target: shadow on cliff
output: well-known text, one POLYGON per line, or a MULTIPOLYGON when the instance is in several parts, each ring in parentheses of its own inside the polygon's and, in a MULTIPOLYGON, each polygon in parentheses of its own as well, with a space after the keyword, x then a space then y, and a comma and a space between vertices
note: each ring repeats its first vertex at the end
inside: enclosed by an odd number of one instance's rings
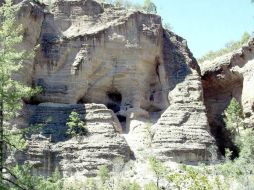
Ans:
POLYGON ((224 112, 227 108, 232 98, 236 98, 240 103, 241 101, 242 92, 243 86, 243 80, 240 78, 229 77, 221 79, 217 76, 221 76, 226 71, 220 70, 218 71, 210 72, 206 72, 202 77, 202 84, 204 91, 204 101, 207 111, 208 120, 210 127, 212 135, 215 137, 217 145, 221 154, 225 157, 225 149, 228 149, 232 151, 232 159, 236 158, 239 154, 239 150, 233 141, 230 133, 226 128, 224 120, 224 112))
POLYGON ((168 91, 170 91, 174 89, 176 85, 184 81, 188 75, 192 74, 191 68, 192 69, 193 69, 200 73, 200 69, 198 64, 196 60, 193 56, 187 45, 187 41, 181 37, 170 31, 164 29, 163 34, 163 51, 164 67, 168 81, 169 85, 168 89, 163 89, 168 91))
MULTIPOLYGON (((29 120, 29 124, 33 126, 41 126, 39 132, 38 130, 36 135, 40 135, 43 137, 48 138, 50 142, 57 143, 55 142, 65 141, 71 138, 71 137, 67 132, 68 128, 66 123, 68 122, 71 113, 76 111, 79 115, 81 120, 85 122, 85 117, 86 111, 85 106, 81 104, 49 104, 45 103, 47 104, 40 104, 37 106, 35 106, 34 112, 30 118, 29 120)), ((32 135, 31 133, 30 136, 32 135)))

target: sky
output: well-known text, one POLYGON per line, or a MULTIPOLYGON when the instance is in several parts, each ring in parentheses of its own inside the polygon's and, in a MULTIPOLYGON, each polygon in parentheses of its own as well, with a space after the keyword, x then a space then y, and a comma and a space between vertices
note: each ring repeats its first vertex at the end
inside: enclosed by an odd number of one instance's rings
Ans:
MULTIPOLYGON (((254 30, 254 4, 249 3, 252 0, 153 0, 157 7, 158 14, 162 16, 163 22, 171 24, 174 32, 188 40, 188 45, 196 58, 199 58, 211 50, 217 50, 224 47, 226 43, 240 39, 244 32, 252 33, 254 30)), ((134 2, 143 3, 143 0, 133 0, 134 2)))

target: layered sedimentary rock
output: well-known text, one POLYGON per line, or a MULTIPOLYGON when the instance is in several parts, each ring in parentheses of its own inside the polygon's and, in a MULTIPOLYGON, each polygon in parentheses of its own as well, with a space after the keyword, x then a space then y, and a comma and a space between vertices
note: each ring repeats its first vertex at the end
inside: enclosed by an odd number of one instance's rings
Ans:
POLYGON ((21 160, 28 160, 34 167, 34 174, 46 175, 51 175, 56 168, 65 176, 81 175, 90 176, 95 175, 99 166, 104 165, 112 166, 112 160, 120 157, 125 161, 130 160, 130 150, 124 138, 119 133, 121 130, 120 125, 112 110, 107 109, 105 105, 97 104, 69 104, 43 103, 36 106, 27 105, 28 109, 33 110, 31 117, 29 119, 31 124, 41 125, 42 127, 40 134, 32 134, 29 143, 28 149, 26 154, 19 158, 21 160), (87 135, 82 137, 78 136, 71 138, 67 133, 67 128, 66 123, 70 114, 73 111, 77 112, 85 122, 85 125, 88 131, 87 135))
POLYGON ((204 90, 204 94, 205 104, 207 108, 209 124, 213 133, 217 138, 221 151, 226 147, 232 146, 232 144, 226 136, 224 129, 224 125, 222 117, 224 111, 227 107, 230 101, 233 97, 237 99, 241 104, 245 118, 246 124, 253 127, 254 121, 254 94, 253 90, 254 84, 254 70, 253 66, 254 60, 254 41, 252 38, 250 41, 237 51, 228 54, 224 56, 218 58, 212 61, 208 61, 201 64, 202 76, 202 81, 204 90))
POLYGON ((209 130, 209 126, 207 120, 205 107, 203 103, 202 85, 200 79, 199 72, 199 68, 196 61, 190 53, 186 45, 186 41, 180 37, 174 36, 170 33, 164 32, 164 47, 163 51, 166 76, 166 80, 168 81, 168 93, 169 106, 162 115, 158 121, 153 127, 154 132, 153 143, 155 154, 161 159, 165 161, 169 159, 181 162, 190 161, 210 160, 216 157, 217 153, 213 143, 215 142, 208 132, 209 130))
MULTIPOLYGON (((127 162, 130 157, 130 149, 132 148, 131 158, 135 158, 135 152, 141 144, 143 148, 148 144, 152 154, 163 160, 186 161, 208 161, 213 156, 211 151, 214 147, 214 140, 210 134, 203 99, 199 67, 189 50, 185 40, 173 33, 163 29, 160 16, 156 15, 114 7, 109 4, 101 4, 94 0, 59 0, 54 3, 50 10, 44 5, 40 5, 24 1, 23 5, 39 8, 40 11, 35 11, 35 18, 39 18, 38 29, 39 33, 35 32, 36 36, 25 38, 25 42, 33 46, 37 43, 40 44, 33 62, 28 64, 24 63, 27 72, 21 72, 20 79, 28 84, 42 87, 42 92, 26 102, 35 105, 27 106, 27 112, 26 124, 44 124, 41 135, 35 135, 31 137, 29 150, 26 159, 34 163, 36 167, 35 172, 47 175, 57 166, 67 176, 75 173, 83 175, 95 174, 96 169, 103 164, 110 165, 114 157, 122 157, 127 162), (71 110, 76 110, 84 116, 91 136, 82 138, 80 143, 74 139, 66 139, 65 135, 66 127, 66 119, 71 110), (150 140, 147 140, 146 127, 153 125, 150 140), (121 133, 125 133, 125 137, 129 143, 129 148, 121 133), (52 121, 46 118, 54 117, 52 121)), ((23 17, 28 22, 37 21, 33 17, 29 18, 23 17)), ((25 24, 25 29, 30 27, 25 24)), ((22 20, 22 10, 20 18, 22 20)))

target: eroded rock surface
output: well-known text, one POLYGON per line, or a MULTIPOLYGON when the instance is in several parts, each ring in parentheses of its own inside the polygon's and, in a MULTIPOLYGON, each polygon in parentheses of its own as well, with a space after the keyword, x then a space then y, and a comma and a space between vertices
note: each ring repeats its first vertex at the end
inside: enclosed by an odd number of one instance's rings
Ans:
POLYGON ((166 76, 168 83, 168 87, 169 95, 168 93, 169 106, 162 115, 158 121, 153 127, 154 133, 153 142, 154 150, 157 156, 166 161, 169 159, 180 162, 191 161, 210 160, 217 155, 213 139, 208 132, 209 130, 209 126, 207 120, 205 107, 203 103, 202 86, 199 74, 199 68, 196 61, 192 56, 186 46, 186 41, 178 36, 173 36, 168 33, 164 33, 164 61, 166 76))
MULTIPOLYGON (((24 40, 33 46, 37 43, 41 44, 31 65, 24 63, 24 68, 28 68, 28 72, 24 72, 20 80, 24 81, 28 84, 41 86, 44 91, 26 102, 30 104, 40 104, 29 107, 31 115, 26 119, 32 123, 45 123, 42 134, 33 136, 31 140, 27 159, 35 163, 37 173, 48 175, 57 166, 66 176, 71 174, 86 175, 93 175, 101 164, 110 165, 114 157, 123 157, 126 162, 130 159, 130 148, 132 160, 143 156, 141 155, 136 156, 137 150, 147 148, 146 157, 154 155, 164 161, 209 161, 213 156, 211 151, 214 147, 214 139, 210 134, 204 105, 199 66, 187 47, 187 42, 177 35, 162 28, 161 18, 157 15, 118 8, 108 4, 101 4, 94 0, 61 0, 54 2, 49 12, 47 7, 23 1, 36 9, 38 5, 43 14, 38 25, 39 34, 24 40), (74 109, 84 116, 91 135, 80 140, 66 139, 64 135, 66 128, 65 122, 68 115, 74 109), (53 120, 47 120, 51 116, 53 120), (125 133, 121 137, 120 133, 125 133)), ((24 28, 30 28, 26 24, 24 28)), ((41 13, 36 11, 36 15, 41 13)))
MULTIPOLYGON (((25 157, 30 163, 34 165, 34 173, 42 175, 51 175, 54 170, 58 168, 64 176, 73 176, 75 175, 92 176, 96 175, 99 166, 104 165, 112 166, 112 160, 120 157, 125 161, 130 160, 130 150, 124 138, 120 135, 119 130, 121 130, 118 120, 112 110, 107 109, 105 105, 97 104, 87 104, 83 105, 79 104, 69 104, 43 103, 36 106, 29 106, 33 113, 30 118, 30 124, 40 124, 44 127, 39 135, 32 135, 30 140, 28 149, 25 157), (67 133, 67 128, 66 123, 70 114, 73 111, 77 112, 85 122, 86 127, 89 135, 81 137, 75 137, 71 138, 67 133)), ((24 156, 19 159, 24 159, 24 156)))
POLYGON ((231 99, 234 97, 241 103, 245 117, 246 122, 249 126, 253 126, 254 122, 254 93, 253 89, 254 85, 254 39, 251 39, 247 44, 237 51, 218 58, 212 61, 208 61, 201 64, 202 76, 202 81, 204 90, 204 94, 205 104, 207 108, 209 124, 213 133, 217 138, 218 143, 222 152, 223 152, 225 147, 229 147, 233 145, 227 138, 224 130, 224 126, 223 122, 222 115, 224 111, 227 107, 231 99))

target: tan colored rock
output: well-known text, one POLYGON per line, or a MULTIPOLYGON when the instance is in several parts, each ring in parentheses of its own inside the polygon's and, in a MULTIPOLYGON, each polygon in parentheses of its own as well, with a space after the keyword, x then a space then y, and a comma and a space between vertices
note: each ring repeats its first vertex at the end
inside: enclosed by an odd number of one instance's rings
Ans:
MULTIPOLYGON (((107 4, 101 4, 94 0, 57 0, 49 10, 41 5, 43 9, 43 21, 34 32, 30 29, 36 36, 24 42, 34 46, 39 33, 38 43, 42 44, 37 51, 35 59, 32 65, 24 64, 24 68, 29 67, 28 72, 24 72, 21 79, 42 87, 43 91, 29 102, 37 105, 31 107, 30 113, 35 113, 27 118, 34 123, 46 123, 41 136, 35 135, 30 141, 30 146, 27 159, 33 162, 37 167, 34 172, 48 175, 58 166, 65 176, 74 174, 87 176, 94 175, 99 165, 105 164, 110 165, 114 157, 123 157, 125 161, 129 160, 131 148, 132 158, 145 159, 137 150, 146 149, 146 158, 154 154, 162 160, 186 161, 207 161, 211 159, 214 148, 214 140, 210 134, 203 99, 199 67, 189 50, 186 41, 172 32, 163 30, 160 16, 114 7, 107 4), (69 140, 65 139, 64 133, 66 118, 72 109, 76 109, 87 117, 87 126, 92 135, 86 138, 82 138, 80 142, 74 139, 69 140), (148 127, 154 124, 153 129, 152 140, 147 133, 148 127), (48 121, 49 116, 53 117, 53 122, 48 121), (84 103, 87 114, 82 107, 84 103), (121 137, 119 133, 125 133, 121 137), (127 139, 128 145, 123 138, 127 139)), ((29 2, 29 6, 40 6, 29 2)))
POLYGON ((213 133, 216 137, 221 150, 223 152, 225 147, 233 146, 225 133, 224 128, 222 117, 223 112, 227 107, 231 99, 234 97, 241 103, 246 120, 249 126, 253 126, 254 122, 254 95, 253 91, 254 81, 253 82, 254 70, 253 64, 254 56, 254 41, 252 38, 248 43, 241 48, 239 50, 218 58, 212 61, 207 61, 201 65, 202 75, 202 81, 204 90, 205 104, 207 108, 209 124, 213 133))
POLYGON ((168 40, 164 40, 164 48, 165 66, 170 67, 170 69, 166 70, 166 76, 169 83, 169 106, 161 116, 157 123, 153 127, 154 134, 152 147, 155 153, 161 160, 166 161, 188 162, 209 161, 213 159, 217 159, 217 153, 214 140, 209 133, 209 127, 206 115, 206 110, 203 102, 202 85, 200 79, 198 66, 196 60, 193 58, 185 44, 184 39, 174 36, 170 33, 164 33, 168 40), (174 50, 174 54, 170 53, 173 48, 174 50))
MULTIPOLYGON (((32 106, 34 111, 30 119, 30 123, 42 124, 43 128, 40 135, 32 135, 30 140, 26 158, 27 161, 34 165, 34 174, 38 174, 46 176, 50 175, 57 168, 60 170, 64 177, 73 176, 95 176, 100 165, 106 165, 112 168, 112 160, 119 157, 126 161, 130 160, 130 150, 124 138, 120 135, 119 131, 120 125, 113 112, 100 104, 87 104, 83 105, 79 104, 67 104, 43 103, 36 106, 32 106), (75 111, 84 117, 85 125, 89 132, 87 136, 70 138, 66 132, 67 128, 66 123, 71 111, 75 111)), ((21 160, 25 158, 22 156, 21 160)))

